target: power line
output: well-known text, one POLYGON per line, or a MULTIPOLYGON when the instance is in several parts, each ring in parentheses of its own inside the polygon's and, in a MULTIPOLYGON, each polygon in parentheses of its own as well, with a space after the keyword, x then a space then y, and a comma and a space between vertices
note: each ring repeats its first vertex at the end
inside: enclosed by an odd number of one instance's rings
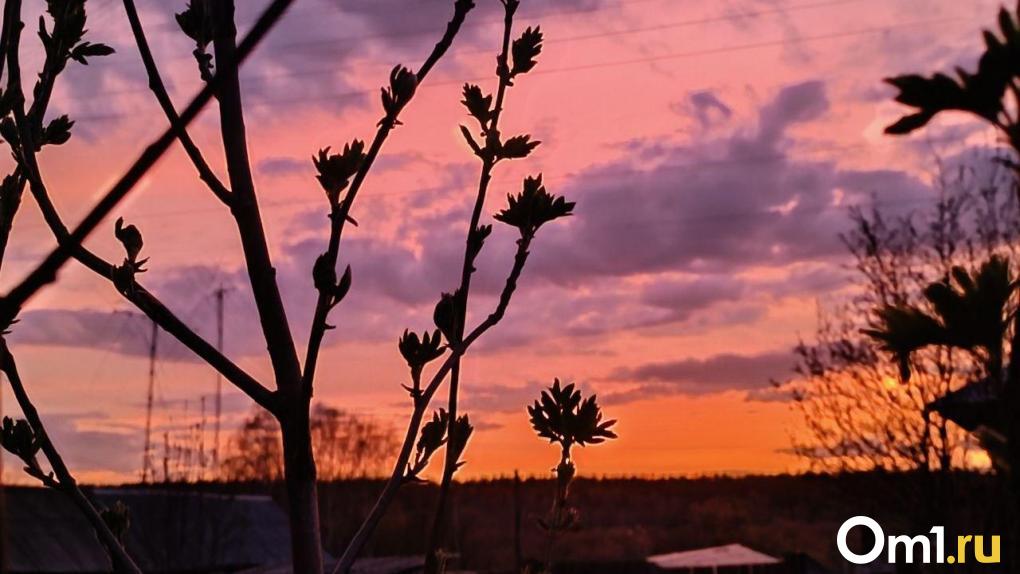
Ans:
MULTIPOLYGON (((654 2, 671 2, 676 0, 620 0, 612 3, 603 2, 588 8, 561 10, 536 11, 525 8, 517 13, 517 20, 538 19, 545 20, 563 17, 598 13, 654 2)), ((341 37, 336 40, 355 42, 374 39, 397 38, 420 36, 434 36, 438 29, 411 28, 413 29, 341 37)), ((502 25, 503 21, 501 17, 497 19, 483 20, 471 19, 462 25, 462 29, 473 29, 496 25, 502 25)), ((293 9, 286 18, 295 20, 306 16, 320 21, 324 15, 319 11, 293 9)), ((177 23, 171 19, 165 19, 150 28, 160 32, 172 32, 181 33, 177 23)), ((407 0, 393 0, 389 2, 382 0, 371 0, 371 3, 376 5, 384 3, 399 5, 401 9, 406 8, 407 0)), ((338 15, 350 18, 351 14, 343 13, 341 6, 336 6, 338 15)), ((238 22, 239 27, 247 26, 251 22, 238 22)))
MULTIPOLYGON (((543 39, 546 45, 561 43, 566 44, 589 40, 670 30, 731 20, 734 16, 730 15, 716 16, 634 28, 628 28, 561 37, 553 36, 543 39)), ((822 2, 818 2, 739 14, 743 18, 752 18, 848 4, 859 3, 866 0, 829 0, 822 2)), ((278 79, 327 74, 336 71, 335 67, 325 68, 293 69, 246 76, 246 80, 270 81, 278 79)), ((339 39, 311 40, 283 45, 288 48, 322 44, 327 46, 339 39)), ((492 53, 492 49, 463 50, 455 47, 450 51, 459 56, 492 53)), ((145 89, 134 88, 112 92, 112 95, 146 92, 145 89)), ((381 74, 387 72, 392 64, 379 64, 381 74)), ((366 89, 366 94, 373 91, 366 89)))
MULTIPOLYGON (((566 37, 550 37, 545 39, 544 44, 567 43, 593 39, 666 30, 725 21, 732 19, 735 15, 720 15, 711 17, 692 19, 657 25, 606 31, 566 37)), ((866 0, 827 0, 823 1, 750 12, 739 14, 740 18, 752 18, 855 3, 859 3, 866 0)), ((290 70, 261 74, 254 76, 248 75, 245 79, 257 79, 263 81, 283 78, 322 74, 333 72, 336 68, 323 68, 290 70)), ((112 90, 83 95, 83 97, 103 95, 110 96, 150 92, 147 88, 130 88, 121 90, 112 90)), ((340 39, 309 40, 282 45, 283 48, 293 48, 321 43, 338 42, 346 40, 340 39)), ((491 53, 491 49, 483 49, 466 51, 455 46, 450 52, 460 55, 484 53, 491 53)), ((381 34, 364 38, 379 37, 403 37, 403 34, 381 34)), ((189 57, 171 58, 171 62, 191 61, 189 57)), ((422 34, 434 34, 435 30, 420 30, 422 34)), ((384 67, 388 70, 391 64, 379 64, 380 68, 384 67)), ((363 38, 353 38, 358 41, 363 38)))
MULTIPOLYGON (((666 30, 729 21, 739 18, 757 18, 763 16, 782 14, 820 8, 859 3, 866 0, 826 0, 802 4, 732 14, 722 14, 714 16, 683 20, 668 23, 600 32, 574 36, 560 37, 552 36, 544 39, 544 44, 566 43, 591 39, 666 30)), ((434 35, 436 30, 420 29, 410 33, 389 33, 363 36, 299 41, 280 45, 284 48, 324 45, 344 44, 379 38, 402 38, 414 35, 434 35)), ((458 51, 457 54, 488 53, 492 50, 458 51)), ((502 19, 486 22, 491 25, 502 25, 502 19)), ((575 14, 578 12, 568 12, 565 14, 575 14)), ((547 16, 538 16, 539 19, 547 16)))
MULTIPOLYGON (((752 164, 766 164, 786 161, 790 158, 786 152, 771 153, 734 159, 702 160, 665 166, 656 166, 656 173, 685 173, 752 164)), ((796 150, 801 158, 806 153, 835 153, 896 146, 899 142, 886 140, 880 143, 863 143, 817 146, 796 150)), ((132 219, 184 217, 207 213, 219 213, 225 211, 221 205, 208 207, 132 213, 132 219)), ((451 185, 440 185, 423 188, 419 187, 370 192, 372 197, 400 197, 415 194, 423 194, 443 192, 451 189, 451 185)), ((298 206, 325 205, 317 193, 314 198, 303 200, 290 199, 262 202, 260 206, 263 211, 267 211, 298 206)), ((625 178, 647 174, 648 170, 640 168, 625 168, 598 172, 599 176, 605 178, 625 178)), ((574 173, 557 175, 543 175, 545 182, 576 179, 580 174, 574 173)), ((933 143, 949 143, 957 141, 956 137, 934 140, 933 143)), ((24 224, 21 228, 43 228, 45 224, 24 224)))
POLYGON ((935 25, 963 21, 975 21, 975 19, 961 16, 957 16, 873 27, 849 31, 837 32, 794 38, 787 38, 730 46, 687 51, 609 62, 597 62, 560 68, 548 69, 537 69, 533 73, 537 75, 554 74, 568 72, 633 65, 635 64, 744 51, 824 40, 846 38, 887 32, 898 29, 914 27, 925 25, 935 25))
MULTIPOLYGON (((975 21, 971 18, 958 16, 925 20, 846 31, 799 37, 779 39, 729 46, 677 52, 616 61, 579 64, 557 68, 533 70, 532 75, 551 75, 664 61, 753 50, 819 41, 854 37, 888 32, 893 30, 928 25, 936 25, 964 21, 975 21)), ((377 88, 353 90, 339 93, 315 96, 304 95, 284 98, 276 98, 250 101, 248 105, 255 107, 270 107, 284 104, 343 99, 376 94, 377 88)), ((98 122, 111 121, 135 115, 131 112, 112 112, 104 114, 78 115, 74 118, 78 121, 93 121, 98 122)), ((471 78, 429 82, 419 89, 425 90, 441 86, 460 85, 465 82, 476 82, 490 79, 490 74, 471 78)))

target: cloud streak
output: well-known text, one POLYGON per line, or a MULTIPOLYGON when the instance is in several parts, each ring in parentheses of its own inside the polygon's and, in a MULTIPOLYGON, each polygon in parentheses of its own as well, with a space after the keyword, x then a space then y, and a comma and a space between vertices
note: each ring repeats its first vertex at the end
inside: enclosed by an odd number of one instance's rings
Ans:
POLYGON ((619 403, 673 395, 702 395, 730 391, 744 391, 757 392, 770 387, 770 381, 788 376, 793 372, 795 358, 792 352, 775 351, 754 355, 721 354, 702 359, 685 359, 618 368, 609 375, 609 380, 620 382, 637 383, 637 387, 630 390, 611 393, 606 396, 606 400, 619 403))

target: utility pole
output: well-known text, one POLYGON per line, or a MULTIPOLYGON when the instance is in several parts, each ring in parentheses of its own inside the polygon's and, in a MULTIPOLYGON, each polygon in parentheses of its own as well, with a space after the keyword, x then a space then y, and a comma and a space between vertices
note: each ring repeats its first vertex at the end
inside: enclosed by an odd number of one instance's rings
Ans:
MULTIPOLYGON (((216 393, 214 407, 215 418, 214 427, 213 461, 214 473, 218 472, 219 467, 221 422, 222 412, 222 376, 218 370, 216 373, 216 393)), ((219 352, 223 353, 224 337, 224 301, 227 290, 221 284, 214 293, 216 300, 217 332, 216 347, 219 352)))
POLYGON ((523 556, 521 536, 522 514, 521 481, 519 471, 515 469, 513 480, 513 503, 514 515, 513 536, 514 548, 515 572, 523 572, 523 556))
POLYGON ((157 354, 158 326, 155 321, 151 321, 151 332, 149 344, 149 369, 146 411, 145 436, 144 441, 142 484, 147 484, 153 476, 152 446, 151 442, 152 420, 154 396, 155 372, 157 354))
POLYGON ((205 472, 208 461, 206 457, 205 446, 206 418, 206 395, 200 396, 200 421, 198 425, 198 478, 200 482, 205 481, 205 472))
POLYGON ((164 431, 163 435, 164 449, 164 454, 162 463, 163 469, 164 483, 169 483, 170 481, 169 467, 170 453, 169 431, 164 431))

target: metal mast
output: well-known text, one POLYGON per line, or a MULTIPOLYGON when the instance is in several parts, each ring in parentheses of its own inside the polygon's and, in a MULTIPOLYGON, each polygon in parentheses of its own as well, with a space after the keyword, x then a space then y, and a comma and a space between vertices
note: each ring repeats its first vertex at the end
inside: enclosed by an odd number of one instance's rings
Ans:
MULTIPOLYGON (((216 393, 214 407, 215 416, 214 431, 213 459, 214 473, 219 467, 220 441, 222 406, 222 376, 218 370, 216 373, 216 393)), ((216 300, 217 332, 216 347, 219 352, 223 353, 224 333, 224 301, 226 290, 222 285, 214 292, 216 300)))
POLYGON ((143 464, 142 483, 148 483, 153 476, 152 445, 151 441, 152 421, 154 395, 155 373, 157 354, 157 345, 158 327, 155 321, 151 321, 151 332, 149 344, 149 368, 146 410, 145 436, 144 441, 143 464))

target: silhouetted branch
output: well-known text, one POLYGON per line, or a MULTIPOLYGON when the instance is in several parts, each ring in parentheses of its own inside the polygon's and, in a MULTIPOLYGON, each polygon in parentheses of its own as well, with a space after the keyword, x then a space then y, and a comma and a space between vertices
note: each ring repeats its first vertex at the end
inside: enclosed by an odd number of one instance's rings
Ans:
MULTIPOLYGON (((170 98, 153 57, 133 0, 122 0, 137 47, 148 77, 149 86, 168 120, 171 126, 180 126, 180 119, 170 98)), ((198 173, 200 178, 223 203, 229 206, 232 200, 230 191, 223 184, 209 166, 198 147, 191 138, 186 129, 180 127, 175 134, 198 173)))
POLYGON ((386 512, 400 488, 405 482, 405 470, 410 459, 423 417, 427 409, 427 405, 422 407, 416 406, 409 421, 406 434, 392 472, 386 483, 382 492, 374 504, 368 515, 348 545, 333 571, 333 574, 347 574, 350 570, 364 546, 368 541, 386 512))
MULTIPOLYGON (((995 129, 1014 154, 1003 162, 1014 171, 1013 191, 1020 197, 1020 164, 1016 161, 1020 150, 1020 72, 1016 65, 1016 54, 1020 47, 1020 13, 1000 6, 995 29, 982 31, 984 49, 973 72, 957 66, 955 76, 940 72, 929 76, 910 74, 887 78, 886 82, 897 89, 896 101, 913 109, 885 129, 887 134, 902 135, 921 129, 940 114, 961 112, 974 116, 995 129)), ((986 366, 997 370, 987 373, 996 393, 996 420, 1003 422, 997 432, 1003 436, 983 445, 997 466, 1007 470, 1013 514, 1010 518, 1015 528, 1020 516, 1020 455, 1020 424, 1017 417, 1020 404, 1020 313, 1014 313, 1004 321, 998 316, 990 329, 986 324, 983 335, 990 339, 971 345, 971 349, 997 347, 986 366), (1002 345, 1006 339, 1011 346, 1005 379, 1001 378, 1002 345)), ((887 349, 894 350, 903 378, 910 374, 909 349, 897 343, 919 342, 918 348, 933 346, 948 349, 960 349, 960 333, 967 333, 956 320, 946 331, 954 340, 921 341, 917 336, 923 332, 911 333, 926 320, 909 309, 885 309, 880 311, 887 325, 873 333, 879 335, 887 349)), ((926 296, 933 294, 940 300, 933 304, 937 311, 953 310, 962 301, 952 294, 952 287, 943 282, 940 286, 929 286, 925 291, 926 296), (941 298, 947 295, 952 306, 947 307, 941 298)), ((990 257, 982 266, 982 270, 1001 279, 1003 271, 1009 273, 1008 262, 990 257)), ((966 276, 966 269, 951 273, 957 281, 966 276)), ((987 292, 980 295, 990 301, 994 298, 987 292)), ((983 419, 978 427, 993 426, 983 419)), ((1011 292, 1004 300, 1012 301, 1011 292)))
POLYGON ((220 112, 220 127, 232 195, 231 210, 240 236, 247 272, 281 403, 275 414, 280 422, 284 453, 285 482, 291 538, 293 572, 318 574, 324 570, 320 532, 316 470, 310 435, 309 417, 310 397, 302 391, 302 370, 270 255, 251 170, 237 62, 244 57, 236 48, 235 8, 233 0, 215 0, 210 5, 213 28, 212 39, 217 71, 214 79, 221 81, 217 95, 220 112))
POLYGON ((71 256, 97 274, 118 286, 118 291, 157 324, 206 361, 226 378, 268 410, 274 410, 276 405, 271 392, 223 355, 180 320, 160 301, 135 281, 132 274, 129 285, 117 285, 117 268, 79 243, 75 243, 54 206, 41 176, 35 155, 36 137, 24 108, 24 96, 20 80, 21 76, 18 52, 20 25, 14 29, 10 48, 5 57, 9 70, 7 96, 10 100, 21 146, 9 141, 19 161, 19 171, 25 174, 34 198, 39 206, 44 219, 60 246, 67 246, 71 251, 71 256))
POLYGON ((518 240, 518 247, 511 272, 508 276, 498 302, 496 309, 484 320, 480 326, 492 327, 502 320, 508 307, 513 294, 517 287, 517 283, 524 269, 529 253, 530 244, 532 239, 529 237, 518 240))
MULTIPOLYGON (((153 141, 125 173, 96 204, 70 234, 68 240, 49 253, 46 258, 4 296, 0 300, 0 324, 9 325, 17 316, 24 304, 41 289, 55 280, 57 273, 73 255, 73 245, 80 245, 111 212, 133 189, 170 147, 175 139, 178 126, 172 126, 153 141)), ((254 49, 279 19, 294 0, 273 0, 252 27, 248 34, 238 47, 235 58, 225 69, 239 65, 254 49)), ((181 127, 189 125, 212 98, 222 81, 218 73, 213 81, 203 87, 181 114, 179 123, 181 127)))
POLYGON ((576 474, 576 469, 571 456, 572 447, 599 444, 618 437, 611 429, 615 424, 616 420, 603 420, 603 414, 594 394, 584 399, 573 383, 561 386, 559 379, 555 379, 553 385, 542 392, 540 398, 528 407, 529 421, 539 438, 560 445, 560 460, 554 471, 558 479, 552 507, 547 519, 539 519, 539 526, 548 532, 545 572, 552 573, 552 553, 558 533, 576 526, 578 514, 576 509, 571 507, 568 500, 570 486, 576 474))
MULTIPOLYGON (((38 79, 33 91, 34 99, 27 115, 33 135, 44 133, 43 123, 57 78, 66 67, 68 60, 74 58, 74 44, 82 38, 64 38, 64 26, 57 24, 58 16, 62 21, 68 18, 71 5, 65 5, 55 10, 64 9, 64 13, 47 10, 53 18, 53 30, 47 35, 46 54, 38 79)), ((19 209, 26 182, 23 172, 19 169, 4 182, 0 202, 0 263, 2 263, 11 231, 14 218, 19 209)), ((10 21, 5 19, 0 37, 0 52, 4 55, 0 63, 0 74, 7 59, 12 33, 11 24, 17 22, 19 27, 17 33, 19 45, 21 24, 20 16, 10 21)), ((85 55, 98 56, 112 53, 112 49, 104 45, 81 42, 79 49, 87 47, 84 54, 76 56, 79 61, 85 61, 85 55)), ((9 77, 8 82, 17 81, 20 89, 20 73, 15 77, 9 77)), ((69 129, 70 123, 64 116, 64 125, 69 129)), ((85 29, 75 31, 77 35, 84 35, 85 29)), ((16 153, 16 142, 9 142, 16 153)))
MULTIPOLYGON (((395 126, 399 124, 399 114, 409 101, 402 106, 387 111, 385 116, 379 123, 377 132, 354 177, 344 201, 331 207, 330 219, 331 223, 330 236, 322 264, 330 269, 336 268, 344 225, 351 220, 350 213, 357 195, 384 143, 395 126)), ((307 393, 311 396, 319 350, 325 334, 329 327, 327 322, 329 313, 332 307, 330 294, 325 290, 320 290, 308 342, 303 377, 303 383, 307 393)), ((475 6, 473 0, 456 0, 454 4, 454 14, 447 26, 446 31, 416 74, 416 87, 421 85, 432 68, 445 54, 451 46, 467 15, 475 6)))
POLYGON ((0 186, 0 269, 2 267, 13 226, 14 220, 20 208, 24 187, 24 182, 19 171, 5 177, 4 184, 0 186))
MULTIPOLYGON (((154 295, 133 279, 127 289, 118 289, 124 297, 175 339, 205 361, 239 389, 261 406, 272 412, 277 411, 278 403, 274 393, 223 354, 218 349, 195 332, 181 320, 154 295)), ((116 267, 81 245, 76 245, 72 256, 90 270, 114 283, 116 267)), ((49 199, 44 186, 38 183, 39 194, 32 191, 53 233, 61 244, 71 241, 70 235, 59 219, 49 199)), ((30 189, 37 189, 35 184, 30 189)))
MULTIPOLYGON (((32 431, 32 445, 22 445, 39 450, 44 454, 52 470, 51 474, 42 473, 38 468, 30 469, 32 474, 47 486, 65 493, 78 507, 95 530, 98 537, 110 556, 115 571, 122 573, 140 573, 141 571, 130 557, 97 510, 78 486, 73 476, 47 434, 41 418, 28 395, 16 366, 15 360, 8 347, 5 338, 0 335, 0 369, 6 376, 12 391, 32 431)), ((19 3, 19 0, 8 0, 8 4, 19 3)))
POLYGON ((258 314, 278 385, 283 390, 299 386, 301 371, 296 350, 277 282, 262 222, 250 165, 237 66, 233 63, 241 57, 235 46, 236 29, 234 21, 234 4, 232 0, 216 0, 213 7, 215 26, 214 46, 218 72, 214 77, 220 84, 217 96, 220 110, 220 124, 233 198, 231 209, 237 225, 258 314))
MULTIPOLYGON (((2 267, 15 217, 19 209, 24 188, 24 182, 20 173, 16 171, 5 180, 5 184, 0 189, 0 269, 2 267)), ((5 17, 0 25, 0 75, 2 75, 6 60, 10 38, 10 20, 5 17)))
MULTIPOLYGON (((62 48, 71 49, 66 45, 56 45, 65 40, 55 37, 51 42, 55 45, 47 46, 45 59, 34 90, 34 98, 28 114, 33 133, 41 133, 46 111, 58 76, 66 68, 67 55, 62 48)), ((0 200, 0 265, 2 263, 12 228, 14 218, 20 207, 26 181, 23 174, 19 169, 9 179, 5 179, 0 200)), ((17 44, 20 45, 20 30, 23 26, 20 17, 9 20, 5 18, 0 36, 0 75, 6 63, 12 38, 17 37, 17 44), (15 34, 10 25, 15 22, 20 25, 15 34)), ((15 77, 9 77, 7 82, 16 81, 20 85, 21 79, 19 74, 15 77)), ((11 141, 12 148, 17 144, 11 141)))
MULTIPOLYGON (((500 140, 499 123, 507 89, 512 83, 509 63, 511 38, 514 16, 520 0, 504 0, 504 23, 501 48, 497 61, 497 74, 499 78, 495 104, 490 113, 488 123, 480 120, 485 138, 484 149, 475 151, 482 161, 477 194, 468 230, 460 284, 457 292, 458 318, 456 322, 457 338, 463 337, 463 329, 466 322, 467 308, 475 260, 480 251, 486 235, 479 227, 480 219, 494 168, 499 159, 496 151, 501 144, 500 140)), ((444 450, 444 467, 426 560, 425 572, 435 574, 439 571, 439 552, 445 527, 445 512, 450 485, 459 463, 449 449, 444 450)), ((453 363, 448 393, 448 411, 451 422, 458 420, 458 404, 460 373, 460 358, 453 363)))
POLYGON ((459 344, 450 346, 451 352, 423 389, 418 382, 418 374, 413 390, 414 407, 400 452, 384 488, 370 512, 349 544, 338 562, 332 574, 347 574, 392 502, 400 487, 413 477, 408 474, 408 463, 425 414, 432 399, 453 367, 476 340, 501 321, 516 289, 517 282, 527 260, 530 239, 518 241, 518 248, 513 268, 506 281, 496 308, 485 320, 473 329, 459 344))

